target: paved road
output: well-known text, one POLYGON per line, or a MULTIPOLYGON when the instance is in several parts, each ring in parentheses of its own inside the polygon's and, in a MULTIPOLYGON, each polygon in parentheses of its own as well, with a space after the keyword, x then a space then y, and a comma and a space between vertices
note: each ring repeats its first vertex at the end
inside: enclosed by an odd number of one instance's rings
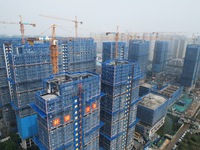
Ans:
POLYGON ((166 147, 165 150, 172 150, 172 149, 176 143, 177 141, 178 143, 178 141, 182 135, 186 130, 188 130, 190 125, 188 124, 184 124, 180 130, 179 130, 171 141, 166 147))

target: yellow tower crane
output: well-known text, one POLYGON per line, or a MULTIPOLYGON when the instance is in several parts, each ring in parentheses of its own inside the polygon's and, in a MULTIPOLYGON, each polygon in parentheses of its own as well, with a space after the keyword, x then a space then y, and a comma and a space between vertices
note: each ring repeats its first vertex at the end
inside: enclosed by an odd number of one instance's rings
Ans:
POLYGON ((25 28, 24 30, 24 25, 30 25, 34 27, 36 27, 36 24, 32 23, 24 22, 22 21, 22 17, 23 16, 19 15, 20 19, 19 23, 15 22, 12 22, 0 21, 0 23, 7 24, 19 24, 20 26, 21 35, 22 39, 22 44, 25 44, 24 34, 25 28))
POLYGON ((51 26, 52 30, 52 34, 51 38, 46 37, 44 38, 34 37, 36 38, 27 38, 27 40, 30 45, 34 45, 34 41, 50 41, 50 53, 52 64, 53 70, 53 74, 59 73, 58 72, 58 57, 59 53, 58 48, 58 44, 56 38, 56 25, 54 24, 51 26))
POLYGON ((77 38, 78 34, 78 25, 79 23, 82 24, 84 23, 82 21, 78 21, 77 18, 77 16, 75 16, 75 20, 68 19, 51 16, 45 15, 40 15, 41 17, 45 17, 55 19, 61 20, 74 22, 75 24, 75 35, 77 38))
POLYGON ((115 54, 114 52, 115 55, 114 56, 116 60, 118 56, 118 44, 119 36, 118 25, 117 27, 117 31, 115 32, 106 32, 106 35, 113 34, 115 35, 115 43, 116 41, 115 46, 115 54))
POLYGON ((59 73, 58 72, 58 54, 59 56, 58 47, 57 41, 55 37, 56 32, 55 34, 56 25, 54 23, 52 26, 52 32, 51 43, 50 48, 51 52, 51 56, 53 69, 53 74, 59 73))

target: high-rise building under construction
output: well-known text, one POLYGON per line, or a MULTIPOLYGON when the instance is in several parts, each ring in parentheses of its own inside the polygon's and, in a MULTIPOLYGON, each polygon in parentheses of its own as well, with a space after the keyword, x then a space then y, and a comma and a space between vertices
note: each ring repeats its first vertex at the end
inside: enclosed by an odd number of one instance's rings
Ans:
MULTIPOLYGON (((52 73, 52 68, 50 50, 50 42, 36 42, 32 45, 27 44, 21 45, 21 39, 16 40, 12 39, 1 39, 1 52, 2 61, 0 69, 1 73, 0 76, 4 77, 0 82, 2 87, 0 89, 0 99, 3 105, 6 104, 5 109, 6 110, 4 114, 12 113, 13 112, 10 105, 11 102, 12 107, 15 111, 17 119, 18 132, 23 141, 24 140, 33 136, 37 135, 37 116, 33 110, 29 107, 29 103, 35 101, 35 92, 42 89, 42 79, 49 77, 52 73), (7 111, 9 107, 10 111, 7 111)), ((59 71, 71 72, 78 71, 83 71, 85 70, 95 72, 96 54, 96 45, 92 38, 67 38, 58 40, 59 54, 58 58, 59 71)), ((8 117, 12 117, 15 115, 8 115, 3 118, 8 118, 7 120, 12 120, 8 117)), ((26 141, 23 145, 24 145, 26 149, 26 141)))
POLYGON ((63 71, 66 72, 86 71, 95 72, 96 68, 96 43, 95 43, 93 38, 66 38, 68 39, 59 40, 60 49, 61 49, 63 57, 63 71))
POLYGON ((38 114, 38 120, 39 138, 36 138, 35 141, 41 150, 42 148, 52 150, 56 149, 77 150, 99 150, 99 130, 101 126, 100 119, 100 99, 101 95, 100 90, 100 75, 92 73, 86 72, 78 72, 76 73, 69 73, 57 74, 50 77, 44 80, 44 87, 42 91, 37 92, 35 105, 32 106, 37 109, 36 110, 38 114))
POLYGON ((164 67, 166 63, 167 58, 168 46, 168 42, 166 41, 156 41, 155 44, 154 55, 152 68, 152 72, 155 73, 159 73, 163 71, 164 71, 164 67))
POLYGON ((186 49, 187 43, 186 39, 181 39, 180 41, 178 53, 178 58, 183 59, 185 56, 186 49))
POLYGON ((191 44, 192 45, 187 45, 185 57, 184 62, 183 69, 181 77, 181 85, 187 87, 192 87, 196 82, 199 76, 200 58, 200 47, 199 45, 191 44))
POLYGON ((7 125, 8 128, 12 127, 9 125, 11 124, 15 124, 15 113, 10 104, 10 99, 11 101, 9 86, 7 79, 7 70, 5 61, 4 50, 4 43, 11 43, 15 44, 21 41, 21 39, 17 38, 4 38, 6 39, 1 38, 0 41, 0 105, 2 109, 2 115, 3 123, 7 125))
POLYGON ((108 60, 102 64, 102 75, 101 88, 105 95, 101 100, 101 112, 100 117, 101 121, 105 123, 100 130, 100 146, 106 150, 114 149, 117 150, 127 150, 132 149, 133 144, 134 140, 133 137, 135 126, 137 122, 136 115, 137 107, 137 103, 139 100, 139 88, 140 70, 138 64, 127 61, 121 60, 108 60))
POLYGON ((128 58, 128 49, 125 42, 117 42, 117 47, 118 45, 117 50, 118 48, 117 55, 116 54, 116 42, 103 42, 102 58, 102 62, 105 62, 107 60, 111 60, 116 59, 123 60, 128 58))
POLYGON ((128 59, 129 61, 138 62, 139 65, 141 70, 141 79, 144 79, 146 76, 148 61, 148 55, 149 47, 149 43, 148 41, 138 40, 131 40, 130 39, 129 44, 128 59))
POLYGON ((23 146, 25 149, 27 145, 26 140, 38 134, 36 116, 35 111, 30 108, 29 104, 35 100, 35 92, 43 88, 42 79, 48 77, 52 72, 52 67, 50 57, 49 43, 39 43, 32 46, 28 44, 22 45, 17 43, 4 41, 3 47, 5 59, 5 62, 9 87, 9 92, 11 98, 11 102, 12 107, 15 111, 17 123, 18 132, 22 140, 23 146))

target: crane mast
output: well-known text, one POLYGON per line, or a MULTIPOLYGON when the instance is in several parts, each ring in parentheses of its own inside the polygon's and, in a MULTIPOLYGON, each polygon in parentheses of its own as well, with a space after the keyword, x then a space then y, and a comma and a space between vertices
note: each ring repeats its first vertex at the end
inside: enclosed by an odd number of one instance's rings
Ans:
POLYGON ((115 32, 106 32, 106 35, 113 34, 115 35, 115 43, 116 41, 115 46, 114 58, 117 59, 118 55, 118 44, 119 36, 118 25, 117 27, 117 31, 115 32))
POLYGON ((39 15, 43 17, 50 18, 60 20, 68 21, 76 23, 75 24, 75 37, 79 36, 78 35, 78 25, 79 23, 82 24, 84 23, 82 21, 78 21, 77 16, 75 16, 75 20, 68 19, 56 17, 47 15, 39 15))
POLYGON ((24 24, 22 22, 22 16, 20 14, 19 18, 20 16, 20 23, 19 21, 20 27, 20 28, 22 39, 22 44, 25 44, 24 33, 24 24))
POLYGON ((54 25, 56 24, 52 25, 52 35, 50 49, 51 53, 50 51, 51 55, 52 64, 53 70, 53 74, 59 73, 58 72, 58 54, 59 56, 57 41, 55 37, 56 32, 55 34, 56 25, 54 25))
POLYGON ((25 44, 25 40, 24 36, 25 32, 24 25, 30 25, 34 27, 36 27, 36 24, 32 23, 26 23, 22 21, 22 16, 20 15, 19 14, 20 20, 18 23, 14 22, 12 22, 0 21, 0 23, 7 24, 19 24, 20 25, 20 29, 22 40, 22 44, 25 44))

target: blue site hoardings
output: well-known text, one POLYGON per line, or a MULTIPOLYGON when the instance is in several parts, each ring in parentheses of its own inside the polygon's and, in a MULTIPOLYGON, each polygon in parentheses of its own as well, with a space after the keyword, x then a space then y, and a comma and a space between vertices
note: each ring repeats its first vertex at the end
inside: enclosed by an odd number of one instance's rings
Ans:
POLYGON ((56 149, 70 147, 70 149, 82 148, 90 150, 93 149, 99 149, 99 129, 102 125, 99 118, 100 116, 100 99, 101 95, 100 90, 100 75, 94 74, 95 73, 84 72, 80 73, 79 72, 75 73, 61 73, 50 77, 44 80, 44 86, 43 90, 36 93, 36 99, 35 104, 32 104, 32 106, 36 111, 38 115, 38 121, 39 139, 35 142, 39 147, 43 146, 47 149, 56 149), (65 116, 70 116, 67 121, 66 122, 65 116), (59 120, 56 125, 55 120, 59 120), (57 89, 57 92, 52 92, 57 89), (58 82, 56 82, 58 78, 58 82))
POLYGON ((96 68, 96 43, 94 43, 94 39, 92 38, 68 38, 64 40, 60 40, 60 44, 62 49, 63 59, 63 71, 65 72, 69 72, 86 71, 95 72, 96 68))
POLYGON ((35 114, 33 115, 32 115, 25 117, 22 118, 17 115, 16 116, 17 124, 18 132, 21 138, 24 139, 30 138, 30 134, 32 136, 34 136, 38 134, 37 119, 37 115, 35 114))
POLYGON ((102 65, 102 75, 101 88, 103 93, 104 91, 105 96, 101 98, 101 113, 100 120, 106 123, 101 127, 100 132, 100 146, 105 149, 114 149, 119 150, 129 146, 133 141, 132 135, 135 129, 135 125, 137 106, 137 102, 139 98, 139 89, 140 69, 138 63, 135 63, 123 60, 107 60, 102 65))
POLYGON ((128 49, 125 42, 119 42, 117 43, 118 45, 118 49, 117 58, 115 58, 116 45, 116 42, 103 42, 102 57, 102 62, 104 62, 108 60, 116 59, 121 60, 126 60, 128 57, 128 49))

